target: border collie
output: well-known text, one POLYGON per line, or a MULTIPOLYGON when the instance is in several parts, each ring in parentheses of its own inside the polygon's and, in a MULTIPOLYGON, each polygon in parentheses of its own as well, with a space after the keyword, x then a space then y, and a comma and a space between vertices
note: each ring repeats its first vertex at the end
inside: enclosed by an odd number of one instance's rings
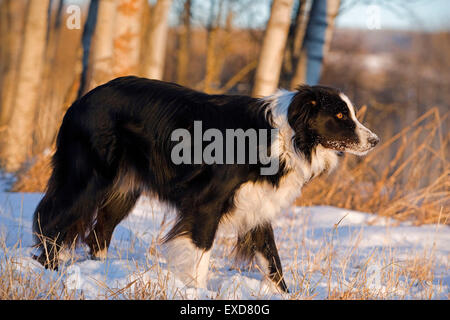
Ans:
MULTIPOLYGON (((64 117, 57 139, 57 148, 52 160, 53 171, 44 196, 34 213, 33 230, 40 255, 35 258, 47 268, 56 269, 62 248, 81 242, 87 243, 93 258, 105 258, 115 227, 130 213, 141 194, 153 195, 177 211, 177 221, 165 237, 168 265, 187 286, 206 287, 210 252, 219 224, 230 223, 237 229, 236 257, 248 261, 254 259, 270 281, 283 291, 287 291, 271 224, 278 214, 290 206, 300 194, 302 186, 313 178, 335 167, 342 152, 364 155, 378 143, 379 138, 357 120, 354 106, 343 93, 328 87, 303 85, 293 92, 281 90, 271 96, 261 99, 236 95, 210 95, 189 89, 176 84, 130 76, 116 79, 94 89, 72 104, 64 117), (200 120, 204 129, 213 129, 223 134, 230 129, 277 130, 277 135, 268 142, 269 158, 278 160, 278 171, 269 175, 260 174, 265 165, 259 160, 250 164, 247 157, 239 163, 210 163, 200 162, 175 164, 172 158, 173 149, 177 144, 172 133, 179 128, 195 135, 194 124, 200 120)), ((246 138, 246 147, 262 152, 261 141, 250 143, 246 138)), ((226 155, 237 150, 227 145, 222 151, 226 155)), ((199 146, 188 142, 187 146, 195 153, 199 146)))

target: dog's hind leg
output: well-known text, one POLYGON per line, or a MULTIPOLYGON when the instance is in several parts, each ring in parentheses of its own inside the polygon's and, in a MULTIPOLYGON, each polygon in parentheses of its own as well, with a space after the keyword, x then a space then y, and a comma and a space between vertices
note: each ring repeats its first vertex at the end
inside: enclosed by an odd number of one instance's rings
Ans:
POLYGON ((281 263, 278 253, 274 238, 273 230, 270 224, 267 223, 256 227, 244 234, 239 236, 236 247, 236 258, 239 260, 249 261, 255 258, 258 265, 263 273, 284 292, 288 292, 288 290, 284 280, 281 263))
POLYGON ((129 214, 134 207, 140 195, 140 192, 136 191, 134 192, 130 192, 126 194, 120 194, 114 195, 106 200, 106 201, 98 210, 95 226, 85 241, 90 249, 91 257, 99 259, 105 259, 115 227, 129 214))

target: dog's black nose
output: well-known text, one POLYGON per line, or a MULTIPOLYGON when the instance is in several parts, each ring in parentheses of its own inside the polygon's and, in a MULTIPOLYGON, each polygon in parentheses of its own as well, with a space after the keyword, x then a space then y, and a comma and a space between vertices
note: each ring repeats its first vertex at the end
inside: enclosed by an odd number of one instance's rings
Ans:
POLYGON ((375 136, 372 136, 368 138, 368 142, 370 143, 372 147, 376 146, 379 142, 381 140, 377 137, 379 136, 373 135, 375 136))

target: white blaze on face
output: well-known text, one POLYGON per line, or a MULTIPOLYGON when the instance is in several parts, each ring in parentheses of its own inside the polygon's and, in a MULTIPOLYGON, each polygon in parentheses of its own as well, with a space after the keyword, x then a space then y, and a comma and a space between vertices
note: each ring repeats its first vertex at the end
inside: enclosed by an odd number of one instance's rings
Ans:
POLYGON ((361 124, 358 120, 356 116, 355 110, 353 105, 349 99, 344 93, 340 93, 340 97, 346 104, 349 110, 350 115, 352 120, 355 122, 356 126, 355 131, 358 136, 359 140, 359 144, 348 148, 344 151, 358 155, 365 155, 369 151, 375 146, 372 142, 374 141, 378 142, 379 140, 378 136, 372 132, 367 128, 361 124))

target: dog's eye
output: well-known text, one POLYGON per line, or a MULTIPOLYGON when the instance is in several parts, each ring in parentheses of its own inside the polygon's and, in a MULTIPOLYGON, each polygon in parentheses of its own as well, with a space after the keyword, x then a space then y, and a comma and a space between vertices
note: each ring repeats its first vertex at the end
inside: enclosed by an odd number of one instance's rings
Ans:
POLYGON ((336 116, 338 119, 342 119, 344 117, 342 113, 337 113, 336 116))

